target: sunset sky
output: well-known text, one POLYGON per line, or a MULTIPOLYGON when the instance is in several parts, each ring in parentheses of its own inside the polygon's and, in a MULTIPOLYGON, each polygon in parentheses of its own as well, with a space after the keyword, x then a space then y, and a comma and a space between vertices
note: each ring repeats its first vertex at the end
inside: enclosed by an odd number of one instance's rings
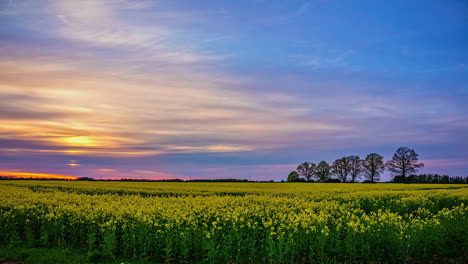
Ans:
POLYGON ((0 172, 21 172, 111 178, 234 178, 258 180, 281 180, 301 162, 333 161, 345 155, 355 154, 364 157, 371 152, 377 152, 388 160, 399 146, 414 148, 426 165, 421 173, 442 173, 454 176, 468 176, 468 3, 463 0, 404 1, 270 0, 222 1, 54 0, 0 0, 0 172))

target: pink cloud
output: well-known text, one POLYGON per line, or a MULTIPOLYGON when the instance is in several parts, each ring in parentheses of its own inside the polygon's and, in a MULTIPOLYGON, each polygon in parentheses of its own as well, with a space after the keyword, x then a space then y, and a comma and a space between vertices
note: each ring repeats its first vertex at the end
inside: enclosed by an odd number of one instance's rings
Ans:
POLYGON ((141 170, 131 170, 111 169, 107 168, 105 169, 93 169, 89 171, 90 176, 99 179, 103 179, 116 180, 124 178, 140 179, 149 180, 175 179, 186 179, 187 176, 176 174, 163 172, 159 171, 141 170))
POLYGON ((425 167, 455 167, 468 166, 468 160, 452 159, 433 159, 431 160, 420 160, 420 162, 424 163, 425 167))
POLYGON ((288 173, 296 168, 298 164, 269 164, 267 165, 244 165, 234 166, 212 167, 200 169, 200 171, 205 172, 205 175, 200 175, 193 177, 196 178, 208 179, 221 178, 235 178, 239 179, 262 180, 269 180, 271 179, 280 180, 286 177, 288 173))

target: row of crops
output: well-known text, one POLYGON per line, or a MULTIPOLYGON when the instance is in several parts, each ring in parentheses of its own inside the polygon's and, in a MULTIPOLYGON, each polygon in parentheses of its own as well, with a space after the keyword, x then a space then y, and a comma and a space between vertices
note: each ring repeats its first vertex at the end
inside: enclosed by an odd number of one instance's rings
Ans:
POLYGON ((98 254, 110 257, 120 256, 157 262, 208 263, 311 263, 363 263, 410 262, 414 259, 430 258, 436 255, 454 255, 468 248, 468 221, 467 217, 468 185, 330 184, 258 183, 153 183, 1 181, 0 186, 0 244, 45 247, 74 248, 90 254, 98 254))

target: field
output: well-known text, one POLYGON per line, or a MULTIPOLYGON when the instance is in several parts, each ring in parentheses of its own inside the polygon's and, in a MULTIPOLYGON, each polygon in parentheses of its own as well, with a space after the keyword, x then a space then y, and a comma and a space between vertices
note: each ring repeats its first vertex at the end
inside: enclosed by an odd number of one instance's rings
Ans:
POLYGON ((44 248, 70 250, 87 256, 89 262, 104 260, 111 262, 124 259, 126 263, 162 263, 166 262, 183 263, 408 263, 449 256, 454 259, 468 248, 468 221, 467 217, 468 185, 405 184, 329 184, 307 183, 161 183, 52 181, 0 181, 0 247, 17 248, 44 248))

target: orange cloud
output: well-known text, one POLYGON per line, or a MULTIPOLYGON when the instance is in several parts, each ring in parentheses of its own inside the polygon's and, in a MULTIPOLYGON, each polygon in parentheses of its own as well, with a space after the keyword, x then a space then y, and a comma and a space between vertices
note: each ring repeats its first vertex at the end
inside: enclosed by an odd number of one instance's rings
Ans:
POLYGON ((114 169, 97 169, 98 171, 103 172, 112 172, 116 170, 114 169))
POLYGON ((56 1, 48 11, 60 18, 52 33, 75 42, 108 47, 119 46, 123 52, 116 57, 99 54, 88 54, 87 50, 78 49, 74 52, 43 54, 23 45, 10 47, 0 61, 0 97, 9 98, 0 108, 0 123, 0 140, 8 140, 16 143, 0 149, 12 155, 33 153, 77 156, 136 157, 172 153, 221 153, 244 152, 278 147, 284 142, 299 141, 295 135, 300 130, 312 138, 336 131, 344 131, 344 127, 328 120, 300 120, 301 116, 308 115, 308 101, 301 105, 298 98, 285 93, 267 92, 253 93, 249 90, 233 88, 249 84, 250 77, 229 75, 220 71, 193 69, 191 64, 223 59, 225 54, 206 54, 202 52, 189 52, 187 48, 164 44, 164 39, 170 39, 171 32, 162 32, 159 26, 146 27, 139 24, 122 23, 126 17, 119 17, 122 6, 99 1, 71 2, 56 1), (154 71, 153 63, 168 65, 154 71), (27 57, 19 54, 32 54, 27 57))
POLYGON ((76 155, 80 155, 103 156, 128 156, 132 157, 139 156, 146 156, 160 154, 162 153, 158 151, 151 151, 129 150, 110 149, 108 150, 82 149, 66 150, 40 149, 15 148, 13 149, 9 148, 7 149, 3 149, 3 151, 11 152, 24 153, 48 153, 57 154, 76 155))
POLYGON ((79 177, 67 175, 55 174, 34 173, 24 172, 10 172, 0 171, 0 176, 4 176, 16 178, 21 178, 42 179, 56 179, 75 180, 79 178, 79 177))

